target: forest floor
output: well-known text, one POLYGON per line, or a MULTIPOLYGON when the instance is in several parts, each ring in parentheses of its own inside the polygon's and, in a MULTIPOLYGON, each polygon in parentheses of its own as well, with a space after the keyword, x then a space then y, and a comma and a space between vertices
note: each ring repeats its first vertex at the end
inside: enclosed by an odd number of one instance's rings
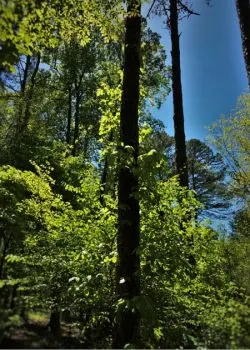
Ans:
POLYGON ((75 325, 63 323, 61 329, 61 337, 55 337, 50 331, 47 326, 48 321, 45 317, 41 317, 36 319, 30 319, 24 324, 16 328, 10 329, 5 335, 0 345, 0 349, 71 349, 80 349, 85 348, 85 344, 80 338, 80 330, 75 325))

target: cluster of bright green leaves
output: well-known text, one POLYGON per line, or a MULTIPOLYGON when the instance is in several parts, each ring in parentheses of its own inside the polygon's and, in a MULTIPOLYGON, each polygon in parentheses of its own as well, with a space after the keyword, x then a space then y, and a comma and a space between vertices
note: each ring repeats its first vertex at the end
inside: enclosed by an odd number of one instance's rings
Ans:
MULTIPOLYGON (((23 307, 48 309, 57 305, 59 309, 70 312, 71 318, 93 327, 103 321, 112 321, 116 305, 115 296, 115 265, 117 258, 115 239, 117 230, 116 173, 117 147, 119 143, 119 123, 122 77, 122 44, 124 7, 121 1, 34 1, 26 0, 19 4, 13 1, 1 2, 3 17, 0 27, 3 33, 2 46, 9 48, 16 58, 20 52, 27 54, 48 47, 57 49, 46 52, 44 62, 50 66, 39 71, 39 85, 33 98, 32 116, 28 128, 29 143, 22 143, 21 148, 25 162, 16 162, 18 167, 24 169, 29 167, 32 171, 22 171, 12 167, 2 167, 0 171, 1 239, 6 242, 10 238, 12 242, 5 253, 1 291, 4 297, 9 295, 13 287, 17 286, 16 309, 10 314, 11 318, 23 307), (70 148, 65 145, 63 136, 67 111, 67 86, 81 75, 82 68, 89 66, 81 91, 94 90, 87 94, 81 107, 82 126, 86 135, 94 124, 98 127, 101 113, 99 149, 103 149, 101 161, 108 156, 109 180, 113 189, 111 197, 108 191, 104 194, 105 206, 100 201, 100 176, 95 162, 89 164, 80 151, 77 157, 70 156, 70 148), (94 120, 90 123, 83 121, 90 109, 94 120), (47 164, 45 168, 28 163, 30 159, 37 160, 39 164, 47 164), (113 40, 99 50, 102 38, 107 42, 113 40), (98 54, 97 62, 93 63, 98 54)), ((140 148, 138 173, 140 182, 141 224, 141 245, 138 252, 141 256, 141 268, 142 296, 135 298, 128 306, 122 299, 118 303, 118 308, 137 308, 142 316, 142 339, 147 346, 168 348, 179 347, 235 347, 247 344, 247 330, 249 326, 249 316, 246 293, 250 286, 244 277, 249 266, 248 259, 239 264, 239 256, 245 251, 243 246, 233 246, 230 241, 219 240, 212 230, 197 224, 194 219, 200 206, 193 193, 181 189, 176 178, 168 179, 170 173, 165 149, 171 142, 158 124, 149 115, 148 104, 159 106, 169 91, 169 71, 165 66, 165 53, 160 44, 159 35, 144 29, 142 43, 142 56, 140 98, 140 148), (234 247, 233 262, 227 257, 234 247)), ((2 103, 1 115, 12 125, 18 102, 2 103)), ((127 165, 132 166, 132 146, 125 149, 127 165)), ((8 135, 4 121, 1 125, 1 134, 8 135)), ((13 63, 7 55, 2 61, 13 63)), ((103 334, 99 346, 104 347, 104 338, 103 334)), ((247 128, 248 124, 245 117, 243 125, 247 128)), ((98 345, 91 343, 91 348, 98 345)))
MULTIPOLYGON (((35 51, 40 51, 41 48, 55 47, 62 38, 69 42, 72 38, 76 37, 82 46, 86 45, 90 40, 92 29, 96 28, 100 31, 105 41, 117 40, 122 28, 124 10, 121 2, 115 1, 104 2, 100 0, 90 1, 68 0, 63 2, 59 1, 38 1, 26 0, 21 2, 11 1, 6 2, 2 0, 0 4, 1 16, 1 22, 0 26, 1 36, 1 45, 11 48, 16 58, 18 54, 31 54, 35 51)), ((13 60, 8 55, 1 61, 1 65, 9 67, 13 60)))
POLYGON ((1 288, 5 291, 6 286, 18 285, 18 299, 17 308, 24 304, 26 308, 48 308, 56 303, 63 309, 69 309, 79 317, 79 310, 83 313, 88 312, 92 316, 92 307, 97 310, 104 303, 103 312, 112 306, 112 293, 110 293, 114 285, 114 276, 115 248, 114 244, 115 230, 115 202, 106 198, 107 208, 102 208, 99 202, 99 180, 97 171, 91 165, 84 171, 84 179, 80 180, 80 187, 68 186, 68 190, 76 192, 79 204, 78 209, 73 209, 69 203, 63 201, 61 196, 54 193, 52 189, 54 183, 46 171, 36 167, 38 174, 31 172, 18 170, 12 167, 2 167, 0 172, 1 180, 1 205, 4 209, 1 215, 1 229, 5 234, 4 240, 10 237, 12 243, 5 256, 4 277, 1 282, 1 288), (105 299, 109 294, 111 299, 105 299))
MULTIPOLYGON (((21 171, 11 167, 1 167, 1 204, 4 209, 1 218, 1 229, 11 234, 16 243, 7 253, 5 269, 6 273, 1 285, 18 285, 18 306, 25 304, 27 308, 48 308, 56 303, 64 310, 68 310, 77 319, 84 313, 91 327, 97 322, 109 322, 115 305, 114 293, 116 253, 115 244, 117 213, 117 202, 106 193, 105 208, 99 202, 99 175, 93 165, 89 164, 79 174, 79 180, 76 185, 65 182, 64 186, 75 195, 78 205, 74 208, 53 191, 54 182, 47 171, 36 166, 36 172, 21 171)), ((218 240, 214 231, 199 225, 189 218, 194 217, 199 204, 192 192, 183 193, 175 177, 167 181, 155 181, 154 186, 141 189, 141 245, 139 253, 141 257, 141 267, 142 297, 132 301, 132 305, 123 305, 120 300, 120 310, 124 307, 131 307, 139 309, 142 315, 142 338, 148 346, 175 347, 180 346, 189 347, 204 346, 211 347, 222 346, 235 348, 247 342, 246 330, 249 326, 248 309, 245 292, 238 287, 236 277, 229 273, 238 258, 239 253, 235 252, 235 262, 230 261, 231 243, 218 240), (196 265, 191 264, 190 256, 195 257, 196 265), (179 225, 183 222, 187 222, 186 227, 179 225), (183 198, 182 203, 176 198, 183 198), (194 243, 190 244, 191 237, 194 243)), ((68 170, 75 166, 73 158, 68 160, 68 170)), ((244 267, 239 264, 239 271, 244 267)))
POLYGON ((228 118, 222 117, 218 123, 215 123, 211 130, 211 140, 225 158, 230 166, 231 174, 234 180, 233 187, 233 191, 234 191, 244 198, 244 197, 249 195, 250 173, 250 159, 249 155, 250 141, 250 94, 246 94, 239 97, 238 105, 232 116, 228 118))
POLYGON ((104 82, 101 83, 99 88, 97 91, 97 96, 100 102, 100 106, 101 120, 99 132, 100 137, 100 141, 103 142, 106 147, 111 147, 112 145, 109 139, 108 143, 108 139, 111 133, 114 134, 114 138, 118 139, 119 125, 120 107, 121 93, 122 71, 117 66, 109 67, 115 71, 117 86, 110 86, 108 83, 104 82))
POLYGON ((59 198, 53 196, 50 186, 51 181, 46 172, 40 172, 40 177, 31 172, 23 172, 14 168, 9 166, 1 167, 0 174, 0 191, 1 213, 0 219, 1 233, 1 288, 0 292, 1 296, 1 311, 3 315, 8 315, 8 319, 3 318, 3 324, 1 324, 1 329, 11 324, 11 319, 15 314, 13 309, 10 313, 8 309, 10 307, 7 296, 13 288, 25 289, 28 284, 30 279, 26 269, 26 259, 24 255, 24 243, 28 233, 33 234, 46 229, 42 217, 51 217, 51 210, 52 206, 58 207, 59 203, 59 198))
POLYGON ((166 64, 166 52, 160 41, 161 38, 159 34, 151 30, 146 26, 146 22, 147 21, 143 22, 141 53, 142 58, 141 67, 140 89, 141 99, 142 99, 141 103, 146 103, 150 105, 159 108, 170 92, 170 68, 166 64))
MULTIPOLYGON (((149 124, 144 122, 145 116, 151 116, 148 108, 149 104, 155 105, 159 108, 169 91, 169 69, 165 66, 166 54, 160 43, 160 36, 148 29, 146 25, 146 21, 143 21, 142 36, 142 57, 141 68, 140 91, 140 105, 139 109, 140 123, 140 144, 146 144, 145 140, 148 134, 152 134, 149 124)), ((109 166, 113 167, 117 166, 118 149, 122 150, 122 146, 119 141, 119 126, 120 106, 122 86, 122 71, 119 65, 123 65, 121 61, 116 64, 109 63, 108 77, 101 82, 100 87, 97 91, 97 96, 100 102, 99 110, 102 116, 99 130, 100 140, 103 144, 102 157, 108 157, 109 166)), ((157 162, 157 170, 161 165, 161 155, 157 153, 157 157, 152 155, 155 155, 153 150, 148 148, 146 153, 144 147, 140 147, 140 168, 151 169, 155 174, 154 166, 157 162), (147 162, 148 166, 144 167, 147 162)), ((134 149, 127 147, 120 155, 120 161, 126 162, 126 166, 132 166, 133 160, 132 154, 134 149)), ((118 51, 123 49, 121 47, 117 47, 118 51)), ((103 69, 107 68, 107 62, 103 69)))
POLYGON ((236 213, 232 224, 235 235, 236 234, 243 237, 249 237, 250 217, 250 157, 249 153, 250 145, 250 95, 248 93, 239 97, 238 103, 236 109, 229 118, 223 117, 216 123, 213 126, 210 131, 211 133, 211 138, 210 140, 224 157, 229 167, 232 180, 229 188, 233 196, 240 201, 240 205, 238 213, 236 213))
POLYGON ((145 115, 141 117, 140 122, 139 137, 140 149, 139 162, 141 186, 143 188, 148 186, 154 187, 155 181, 160 180, 166 180, 170 178, 172 174, 170 173, 174 171, 172 170, 169 162, 170 158, 170 154, 167 152, 173 143, 172 139, 165 131, 164 124, 159 120, 153 118, 145 112, 145 115))
POLYGON ((144 319, 143 324, 145 340, 157 347, 172 348, 182 346, 187 348, 202 347, 226 347, 236 348, 243 344, 248 344, 247 329, 250 322, 248 300, 245 289, 241 288, 242 284, 238 283, 236 278, 228 272, 233 270, 228 249, 233 246, 233 242, 218 240, 217 235, 212 229, 197 224, 193 218, 200 205, 195 198, 195 194, 191 192, 183 193, 183 189, 178 186, 177 179, 173 178, 168 181, 158 181, 153 188, 147 188, 141 195, 141 239, 142 293, 150 302, 153 312, 144 319), (177 198, 183 198, 182 202, 177 201, 177 198))

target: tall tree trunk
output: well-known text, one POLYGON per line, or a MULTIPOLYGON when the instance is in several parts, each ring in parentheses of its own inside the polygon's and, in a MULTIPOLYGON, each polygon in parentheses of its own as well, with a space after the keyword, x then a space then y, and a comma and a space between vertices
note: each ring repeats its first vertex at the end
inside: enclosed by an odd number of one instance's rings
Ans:
POLYGON ((80 117, 79 113, 80 103, 80 99, 81 99, 79 90, 77 90, 76 93, 76 98, 75 113, 74 117, 75 121, 74 132, 73 144, 72 155, 75 156, 76 156, 77 150, 77 144, 79 136, 80 117))
POLYGON ((181 78, 180 57, 179 40, 178 25, 178 15, 177 0, 170 0, 170 23, 171 37, 172 49, 171 53, 172 61, 172 86, 173 98, 174 120, 175 137, 176 157, 176 161, 177 173, 179 176, 179 182, 181 186, 188 187, 188 171, 187 167, 186 144, 185 140, 184 119, 183 107, 182 90, 181 78))
MULTIPOLYGON (((172 87, 173 99, 174 121, 175 136, 176 158, 176 163, 177 173, 179 176, 179 182, 180 186, 188 188, 189 184, 188 175, 188 171, 187 156, 185 135, 184 118, 183 106, 182 89, 181 77, 180 56, 179 38, 178 23, 178 0, 170 0, 170 27, 172 48, 171 52, 172 62, 172 87)), ((194 266, 197 265, 193 254, 189 254, 189 263, 194 266)), ((189 213, 184 221, 187 222, 191 219, 189 213)), ((192 236, 189 243, 192 248, 193 245, 193 236, 192 236)), ((180 229, 185 230, 183 223, 180 223, 180 229)), ((180 197, 180 202, 182 199, 180 197)))
MULTIPOLYGON (((126 32, 125 33, 124 72, 122 92, 120 122, 120 140, 123 146, 119 167, 118 186, 118 228, 117 243, 118 253, 117 276, 117 295, 119 299, 125 299, 125 302, 133 300, 135 297, 140 295, 140 258, 138 252, 140 237, 139 221, 138 176, 135 170, 137 166, 139 142, 138 137, 138 116, 139 94, 140 55, 141 35, 141 4, 139 0, 128 0, 127 5, 126 32), (125 153, 129 147, 131 151, 133 159, 133 166, 127 166, 124 158, 129 155, 125 153)), ((134 313, 130 307, 123 310, 117 319, 114 336, 113 345, 114 348, 122 348, 129 343, 134 344, 138 341, 139 333, 139 314, 135 311, 134 313)))
POLYGON ((30 85, 27 96, 23 119, 22 124, 22 130, 20 131, 24 131, 27 127, 28 123, 30 119, 30 109, 34 91, 35 86, 35 82, 38 71, 39 70, 40 60, 41 59, 40 54, 38 54, 37 59, 34 70, 31 77, 30 81, 30 85))
POLYGON ((20 82, 20 102, 18 110, 18 121, 15 139, 19 136, 22 124, 23 116, 23 106, 25 93, 28 77, 28 75, 31 63, 31 56, 29 55, 26 56, 24 71, 23 72, 23 77, 20 82))
POLYGON ((66 139, 66 143, 69 144, 70 144, 71 129, 72 117, 72 88, 73 87, 69 86, 68 91, 68 111, 67 122, 66 139))
POLYGON ((249 0, 236 0, 236 6, 239 20, 241 35, 242 43, 244 58, 246 66, 248 81, 249 89, 250 87, 250 4, 249 0))

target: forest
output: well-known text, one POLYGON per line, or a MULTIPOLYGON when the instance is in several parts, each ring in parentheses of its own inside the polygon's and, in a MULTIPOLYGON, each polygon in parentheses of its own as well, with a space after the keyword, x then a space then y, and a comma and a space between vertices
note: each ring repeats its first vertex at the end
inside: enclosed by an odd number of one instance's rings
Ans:
MULTIPOLYGON (((207 141, 186 138, 181 68, 180 23, 198 15, 195 7, 196 1, 186 0, 0 0, 0 294, 0 348, 82 348, 215 349, 250 349, 250 44, 250 0, 218 0, 234 2, 241 35, 242 52, 234 52, 235 57, 243 54, 248 87, 239 97, 231 115, 221 116, 210 127, 207 141), (154 113, 171 97, 173 106, 174 136, 170 135, 164 122, 154 113), (161 42, 161 35, 150 28, 150 17, 163 22, 171 41, 171 48, 164 47, 161 42)), ((199 0, 210 6, 217 0, 199 0)))

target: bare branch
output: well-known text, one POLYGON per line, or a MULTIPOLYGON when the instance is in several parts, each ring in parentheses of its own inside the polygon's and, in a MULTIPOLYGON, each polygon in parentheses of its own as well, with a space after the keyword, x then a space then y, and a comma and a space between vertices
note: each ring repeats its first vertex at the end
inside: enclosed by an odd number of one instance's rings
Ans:
POLYGON ((153 0, 152 4, 150 8, 146 17, 147 19, 150 15, 150 11, 151 12, 156 2, 156 0, 153 0))
POLYGON ((200 14, 195 12, 188 7, 184 4, 183 3, 181 0, 179 0, 179 3, 182 9, 188 13, 190 15, 200 15, 200 14))

